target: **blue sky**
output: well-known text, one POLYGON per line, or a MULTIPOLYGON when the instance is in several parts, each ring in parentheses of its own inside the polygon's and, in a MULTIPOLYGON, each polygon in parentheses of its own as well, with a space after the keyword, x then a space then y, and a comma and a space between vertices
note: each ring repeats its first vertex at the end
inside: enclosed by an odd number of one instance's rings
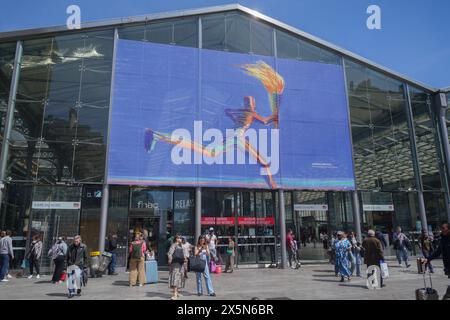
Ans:
POLYGON ((2 0, 0 15, 0 32, 21 29, 65 24, 67 18, 66 7, 72 4, 80 5, 82 22, 182 9, 204 7, 237 2, 305 31, 376 62, 419 81, 434 87, 450 87, 450 42, 448 38, 450 34, 450 1, 446 0, 270 0, 231 1, 227 0, 57 0, 2 0), (382 15, 382 30, 370 30, 366 27, 367 7, 372 4, 380 5, 382 15))

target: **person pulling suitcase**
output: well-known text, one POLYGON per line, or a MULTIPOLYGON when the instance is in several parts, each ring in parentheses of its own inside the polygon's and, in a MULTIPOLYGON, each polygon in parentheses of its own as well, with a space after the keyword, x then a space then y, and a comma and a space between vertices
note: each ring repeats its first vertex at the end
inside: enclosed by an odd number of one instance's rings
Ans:
POLYGON ((86 270, 88 263, 88 259, 87 248, 82 242, 81 236, 75 236, 72 244, 68 248, 66 257, 67 263, 67 270, 68 282, 67 284, 69 292, 69 298, 73 297, 76 291, 76 295, 81 295, 81 287, 87 285, 87 274, 86 270), (76 286, 73 284, 77 284, 76 286))

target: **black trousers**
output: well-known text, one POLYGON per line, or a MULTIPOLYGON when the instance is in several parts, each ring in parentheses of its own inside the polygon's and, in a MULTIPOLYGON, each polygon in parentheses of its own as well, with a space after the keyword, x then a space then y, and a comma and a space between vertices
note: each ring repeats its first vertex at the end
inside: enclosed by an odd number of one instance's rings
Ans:
POLYGON ((52 282, 56 282, 60 281, 62 273, 63 273, 65 265, 65 261, 64 256, 60 255, 58 257, 53 260, 55 267, 52 279, 52 282))
POLYGON ((33 271, 34 269, 36 270, 36 274, 40 274, 40 263, 38 259, 32 257, 29 261, 30 267, 30 274, 33 275, 33 271))

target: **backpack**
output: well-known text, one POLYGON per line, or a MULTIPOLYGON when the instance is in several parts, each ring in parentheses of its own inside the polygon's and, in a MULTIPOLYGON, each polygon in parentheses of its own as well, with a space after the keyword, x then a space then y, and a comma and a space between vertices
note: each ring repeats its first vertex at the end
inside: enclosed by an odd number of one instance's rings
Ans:
POLYGON ((141 259, 142 257, 142 242, 138 242, 140 243, 133 243, 132 245, 132 249, 131 258, 134 259, 141 259))
POLYGON ((183 248, 179 247, 177 247, 173 253, 172 256, 172 263, 176 263, 183 264, 185 259, 184 252, 183 248))

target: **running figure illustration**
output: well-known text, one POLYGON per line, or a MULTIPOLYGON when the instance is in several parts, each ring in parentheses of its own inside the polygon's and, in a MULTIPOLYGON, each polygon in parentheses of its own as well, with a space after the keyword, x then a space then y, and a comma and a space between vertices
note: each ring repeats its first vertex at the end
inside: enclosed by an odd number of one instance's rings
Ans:
POLYGON ((246 64, 240 66, 245 73, 259 80, 264 87, 268 94, 269 103, 271 112, 270 116, 264 117, 256 112, 256 102, 254 97, 250 96, 244 97, 244 107, 240 109, 225 109, 225 114, 234 122, 236 135, 231 138, 227 138, 221 146, 218 146, 211 150, 204 145, 191 140, 185 139, 175 138, 170 134, 161 133, 149 128, 145 128, 145 149, 149 154, 153 151, 158 141, 162 141, 166 143, 180 147, 184 149, 189 149, 204 156, 213 158, 225 153, 235 147, 239 148, 254 158, 265 171, 269 186, 274 189, 277 187, 267 161, 260 153, 255 146, 245 139, 246 132, 252 125, 254 120, 267 126, 273 124, 275 129, 279 129, 279 115, 280 99, 285 87, 284 79, 270 66, 263 61, 259 61, 254 64, 246 64))

